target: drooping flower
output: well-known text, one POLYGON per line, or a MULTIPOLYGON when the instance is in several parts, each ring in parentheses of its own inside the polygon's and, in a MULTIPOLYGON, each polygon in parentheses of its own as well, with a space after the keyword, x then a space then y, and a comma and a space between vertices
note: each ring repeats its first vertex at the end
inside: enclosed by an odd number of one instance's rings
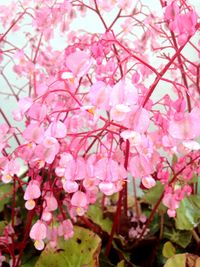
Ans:
POLYGON ((35 199, 39 198, 41 196, 41 192, 40 188, 39 183, 37 180, 33 180, 29 182, 28 186, 27 186, 25 191, 24 198, 26 200, 25 207, 29 210, 30 210, 34 209, 36 202, 35 204, 35 199))
POLYGON ((34 245, 37 250, 43 250, 45 245, 43 240, 46 238, 47 234, 47 227, 45 223, 44 223, 40 220, 38 220, 32 227, 30 231, 30 239, 31 237, 34 241, 34 245))

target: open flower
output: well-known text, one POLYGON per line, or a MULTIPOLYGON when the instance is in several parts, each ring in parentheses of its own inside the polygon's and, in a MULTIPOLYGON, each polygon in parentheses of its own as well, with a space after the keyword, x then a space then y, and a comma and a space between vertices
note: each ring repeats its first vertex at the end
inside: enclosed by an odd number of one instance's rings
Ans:
POLYGON ((43 250, 44 248, 44 243, 43 239, 45 239, 47 235, 47 227, 45 223, 44 223, 40 220, 38 220, 32 227, 30 233, 30 237, 35 241, 34 244, 35 248, 38 250, 43 250))
POLYGON ((37 181, 30 181, 26 189, 24 196, 24 198, 26 201, 25 205, 26 209, 30 210, 34 209, 35 205, 35 199, 39 198, 41 194, 40 188, 39 186, 39 182, 37 181))

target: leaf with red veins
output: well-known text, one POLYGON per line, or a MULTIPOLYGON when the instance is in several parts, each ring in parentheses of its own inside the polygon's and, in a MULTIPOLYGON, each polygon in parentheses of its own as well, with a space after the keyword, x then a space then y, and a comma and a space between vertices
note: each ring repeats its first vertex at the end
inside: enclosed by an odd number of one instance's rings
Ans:
POLYGON ((69 70, 73 73, 74 77, 79 77, 79 78, 87 74, 88 73, 91 66, 93 62, 93 61, 90 55, 83 51, 77 51, 73 53, 72 53, 66 57, 66 64, 69 70))

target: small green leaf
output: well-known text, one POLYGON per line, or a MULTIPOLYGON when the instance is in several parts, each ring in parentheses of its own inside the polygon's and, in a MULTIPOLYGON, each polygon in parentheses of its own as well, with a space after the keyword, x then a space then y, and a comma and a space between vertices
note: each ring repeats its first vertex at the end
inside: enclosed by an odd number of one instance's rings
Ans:
MULTIPOLYGON (((145 193, 142 199, 143 199, 144 202, 154 206, 157 202, 159 199, 161 195, 164 190, 164 184, 163 186, 160 182, 156 182, 158 183, 153 187, 147 191, 145 193)), ((166 211, 166 207, 161 203, 159 206, 159 210, 162 211, 166 211)))
POLYGON ((30 260, 25 263, 20 266, 22 267, 35 267, 35 265, 38 259, 38 257, 32 257, 30 260))
POLYGON ((200 258, 197 256, 192 254, 186 253, 184 254, 179 254, 175 255, 169 259, 167 261, 164 266, 165 267, 200 267, 200 258))
POLYGON ((81 227, 75 226, 74 229, 74 237, 68 240, 59 239, 58 244, 58 248, 54 249, 47 247, 45 249, 41 254, 35 266, 38 267, 84 267, 99 267, 99 257, 101 242, 101 240, 98 235, 87 229, 81 227))
POLYGON ((11 201, 12 193, 12 185, 10 184, 0 184, 0 212, 3 211, 4 207, 4 205, 10 202, 11 201))
POLYGON ((101 229, 109 234, 110 234, 112 227, 113 222, 108 218, 106 218, 104 217, 102 209, 100 207, 93 205, 91 207, 90 205, 88 212, 87 211, 88 218, 89 218, 96 224, 101 227, 101 229))
POLYGON ((117 267, 125 267, 125 261, 123 260, 121 261, 117 264, 117 267))
POLYGON ((6 227, 7 223, 6 221, 0 221, 0 235, 4 234, 3 233, 4 228, 6 227))
POLYGON ((165 267, 185 267, 186 259, 185 254, 178 254, 176 255, 175 255, 169 259, 167 261, 164 266, 165 267))
POLYGON ((163 248, 162 253, 165 258, 169 258, 173 256, 174 254, 175 256, 176 251, 175 247, 173 245, 170 241, 168 241, 164 244, 163 248))
POLYGON ((200 217, 200 196, 196 195, 193 195, 189 197, 182 200, 178 209, 177 210, 177 215, 175 220, 176 224, 176 228, 180 230, 191 230, 198 225, 200 217))
POLYGON ((164 233, 164 237, 168 239, 174 243, 182 247, 182 248, 186 248, 189 244, 191 241, 192 235, 191 231, 178 230, 173 228, 166 228, 165 226, 164 233))

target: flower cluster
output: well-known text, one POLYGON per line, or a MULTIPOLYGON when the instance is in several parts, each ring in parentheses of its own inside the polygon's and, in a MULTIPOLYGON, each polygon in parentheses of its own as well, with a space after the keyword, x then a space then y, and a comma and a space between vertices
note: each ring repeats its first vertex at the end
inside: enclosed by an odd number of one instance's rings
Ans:
MULTIPOLYGON (((197 140, 200 136, 199 79, 195 76, 200 66, 195 62, 185 59, 185 55, 181 54, 183 48, 198 31, 197 16, 195 10, 178 1, 173 1, 163 9, 164 19, 160 18, 160 26, 151 27, 161 39, 153 44, 161 47, 149 46, 146 37, 154 38, 150 29, 133 41, 124 39, 121 33, 116 34, 112 28, 123 12, 132 19, 140 12, 140 26, 145 31, 145 24, 148 20, 151 25, 155 25, 155 17, 151 14, 143 19, 145 6, 134 7, 130 15, 129 11, 134 1, 91 1, 91 7, 77 0, 54 4, 47 1, 38 1, 38 7, 29 12, 28 6, 21 15, 25 14, 33 19, 32 24, 39 38, 37 46, 32 45, 33 38, 28 39, 33 50, 34 57, 27 56, 25 49, 14 48, 13 70, 18 75, 24 75, 29 81, 29 96, 19 97, 15 94, 19 106, 13 112, 14 121, 25 123, 23 130, 10 125, 3 112, 1 112, 7 124, 0 125, 0 175, 2 183, 10 183, 19 186, 23 192, 24 204, 27 210, 36 220, 30 229, 30 238, 34 240, 35 249, 42 250, 47 240, 51 246, 56 246, 58 237, 62 236, 67 239, 73 236, 73 225, 80 217, 85 215, 90 205, 94 204, 101 195, 108 197, 116 193, 126 202, 130 184, 139 178, 143 190, 149 190, 159 182, 165 186, 162 200, 170 217, 175 217, 181 200, 194 192, 190 184, 191 179, 200 172, 199 162, 200 146, 197 140), (58 25, 63 33, 68 29, 68 15, 72 20, 79 11, 83 16, 88 8, 94 12, 103 22, 105 33, 92 35, 81 33, 76 35, 71 31, 65 51, 56 51, 48 44, 53 37, 54 30, 58 25), (107 26, 100 12, 111 12, 116 4, 119 11, 118 15, 111 25, 107 26), (162 90, 163 95, 158 101, 151 97, 160 82, 164 83, 162 90), (156 56, 163 58, 162 64, 157 67, 152 64, 150 54, 157 50, 156 56), (165 48, 158 42, 163 43, 163 37, 170 49, 169 57, 162 52, 165 48), (16 148, 9 152, 11 137, 18 143, 16 148), (26 167, 26 175, 19 176, 21 161, 26 167), (149 56, 143 54, 140 45, 143 41, 149 56), (176 95, 172 98, 170 90, 176 95), (176 161, 172 160, 175 155, 176 161)), ((139 237, 143 230, 147 234, 146 228, 140 225, 135 229, 131 228, 128 235, 131 239, 139 237)), ((145 225, 147 219, 142 217, 136 220, 145 225)), ((126 213, 127 203, 119 209, 126 213)), ((6 51, 3 55, 4 59, 8 56, 6 51)), ((192 44, 195 49, 199 52, 198 48, 192 44)), ((26 1, 22 1, 26 7, 26 1)))

